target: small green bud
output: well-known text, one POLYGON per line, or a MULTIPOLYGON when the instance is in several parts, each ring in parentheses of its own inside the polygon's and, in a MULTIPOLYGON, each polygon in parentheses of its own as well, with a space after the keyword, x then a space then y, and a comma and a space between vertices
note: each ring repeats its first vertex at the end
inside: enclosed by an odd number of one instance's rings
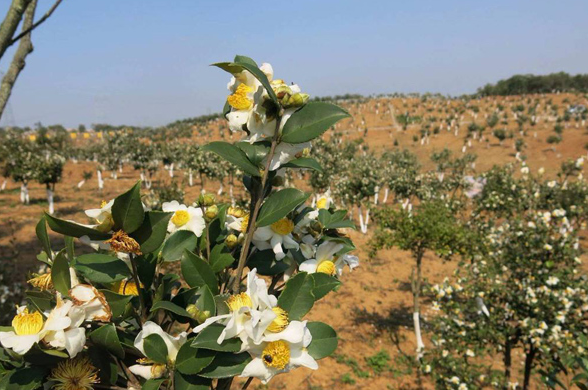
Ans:
POLYGON ((275 186, 283 186, 285 181, 283 176, 276 175, 272 180, 272 185, 275 186))
POLYGON ((227 247, 231 249, 235 247, 238 243, 238 241, 239 241, 237 236, 233 234, 231 234, 227 236, 225 240, 225 245, 226 243, 227 247))
POLYGON ((195 320, 200 324, 210 317, 210 312, 208 311, 202 311, 197 308, 195 304, 191 304, 186 307, 186 310, 192 317, 195 320))
POLYGON ((212 194, 201 194, 198 199, 198 204, 202 206, 206 206, 206 207, 214 205, 216 201, 215 196, 212 194))
POLYGON ((206 218, 210 220, 211 220, 217 216, 218 214, 218 206, 214 205, 212 205, 206 208, 205 215, 206 218))

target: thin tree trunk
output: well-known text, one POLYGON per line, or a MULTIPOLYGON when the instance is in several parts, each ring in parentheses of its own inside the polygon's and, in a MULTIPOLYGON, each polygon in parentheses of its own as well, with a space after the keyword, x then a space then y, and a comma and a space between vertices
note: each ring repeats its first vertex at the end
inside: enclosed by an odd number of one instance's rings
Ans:
POLYGON ((507 388, 509 381, 510 383, 511 374, 512 360, 511 344, 509 339, 507 338, 506 342, 505 343, 504 355, 505 377, 505 389, 507 388))
POLYGON ((529 388, 530 381, 532 370, 533 362, 535 355, 536 351, 534 347, 531 345, 528 352, 526 354, 524 372, 524 377, 523 390, 528 390, 529 388))
POLYGON ((102 172, 99 168, 97 171, 97 174, 98 188, 101 192, 103 190, 104 180, 103 182, 102 176, 102 172))
POLYGON ((52 189, 50 184, 47 184, 46 193, 47 193, 48 207, 48 213, 51 215, 55 214, 54 213, 54 193, 52 189))
POLYGON ((84 184, 85 184, 86 180, 85 179, 81 180, 77 185, 77 188, 80 189, 81 189, 84 184))
POLYGON ((420 304, 421 282, 421 269, 423 253, 421 249, 416 254, 416 266, 413 268, 411 276, 411 286, 413 297, 413 318, 416 340, 417 345, 416 352, 418 361, 422 358, 424 349, 424 343, 423 343, 420 325, 420 304))
MULTIPOLYGON (((26 64, 25 60, 28 55, 33 52, 33 47, 31 39, 31 34, 29 31, 20 41, 11 63, 5 75, 2 80, 0 87, 0 118, 1 118, 11 94, 14 85, 20 73, 24 68, 26 64)), ((37 0, 32 0, 28 2, 24 16, 24 20, 22 30, 24 31, 32 27, 34 19, 34 15, 37 4, 37 0)), ((0 27, 0 33, 5 26, 5 22, 4 21, 0 27)), ((13 3, 24 3, 25 1, 14 0, 13 3)), ((0 48, 0 58, 3 53, 1 46, 0 48)), ((3 39, 0 36, 0 41, 3 39)))
POLYGON ((13 0, 3 21, 0 25, 0 59, 3 56, 6 50, 10 45, 14 35, 31 0, 13 0))

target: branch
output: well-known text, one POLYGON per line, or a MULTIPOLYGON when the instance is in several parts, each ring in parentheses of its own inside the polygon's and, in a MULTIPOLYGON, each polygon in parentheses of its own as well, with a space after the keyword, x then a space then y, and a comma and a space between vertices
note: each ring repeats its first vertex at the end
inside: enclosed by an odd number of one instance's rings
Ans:
POLYGON ((13 36, 16 31, 31 0, 13 0, 4 19, 0 25, 0 60, 10 45, 13 36))
MULTIPOLYGON (((12 91, 12 89, 20 73, 24 68, 26 64, 25 59, 33 50, 30 32, 21 40, 8 69, 0 84, 0 118, 1 118, 12 91)), ((37 0, 32 0, 28 5, 25 11, 22 30, 24 31, 31 27, 34 19, 34 15, 37 5, 37 0)))
POLYGON ((17 36, 11 40, 7 47, 11 46, 12 45, 20 39, 32 31, 48 19, 57 8, 63 0, 57 0, 54 4, 43 16, 43 17, 36 22, 31 26, 28 28, 24 30, 17 36))

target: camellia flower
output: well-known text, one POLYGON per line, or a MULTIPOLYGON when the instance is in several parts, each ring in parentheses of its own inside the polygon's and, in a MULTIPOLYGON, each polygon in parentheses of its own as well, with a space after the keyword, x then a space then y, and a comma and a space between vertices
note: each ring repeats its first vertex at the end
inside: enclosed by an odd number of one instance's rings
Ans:
MULTIPOLYGON (((49 270, 43 273, 37 274, 32 278, 27 281, 28 283, 42 291, 53 290, 54 288, 51 276, 51 272, 49 268, 49 270)), ((80 284, 74 269, 70 267, 70 274, 71 286, 76 286, 74 285, 80 284)))
POLYGON ((164 202, 161 209, 165 212, 174 212, 174 213, 168 225, 168 232, 173 233, 179 230, 188 230, 193 232, 198 237, 200 237, 206 225, 203 216, 202 209, 190 206, 186 206, 174 200, 171 202, 164 202))
POLYGON ((99 383, 98 375, 98 371, 92 364, 90 360, 87 356, 82 356, 74 359, 69 359, 61 361, 51 372, 51 374, 48 379, 57 383, 53 387, 53 389, 60 390, 90 390, 95 389, 93 385, 99 383))
POLYGON ((308 353, 307 348, 312 340, 312 336, 306 325, 306 321, 292 321, 284 331, 266 336, 260 345, 252 345, 248 351, 253 358, 251 362, 245 367, 240 377, 254 377, 259 378, 264 385, 277 374, 284 373, 301 366, 307 367, 314 370, 318 369, 318 364, 308 353))
POLYGON ((4 332, 0 332, 0 342, 5 348, 12 349, 16 354, 23 355, 31 349, 33 345, 39 342, 46 333, 44 326, 44 320, 42 314, 37 311, 31 313, 24 305, 17 308, 17 313, 12 321, 12 325, 13 331, 4 332))
MULTIPOLYGON (((178 336, 174 337, 165 332, 159 325, 151 321, 147 321, 135 339, 134 345, 142 354, 146 356, 144 348, 144 341, 147 336, 154 334, 159 335, 167 346, 167 359, 169 364, 174 364, 179 350, 186 341, 187 339, 187 332, 181 332, 178 336)), ((133 374, 138 375, 148 380, 153 378, 154 379, 161 377, 165 371, 165 365, 161 364, 138 364, 129 367, 129 369, 133 374)), ((141 358, 140 363, 146 363, 146 360, 142 359, 141 358)))
POLYGON ((112 314, 110 307, 103 293, 99 292, 97 289, 90 285, 82 284, 78 284, 69 291, 69 295, 74 303, 74 305, 80 308, 85 312, 85 321, 99 321, 106 322, 110 321, 112 314))
POLYGON ((308 260, 300 264, 299 270, 303 272, 313 273, 318 272, 327 274, 333 276, 336 274, 340 275, 345 264, 346 259, 352 262, 354 269, 358 264, 356 256, 349 256, 345 258, 341 257, 336 259, 334 255, 342 249, 343 249, 344 245, 333 241, 326 241, 319 245, 316 251, 316 258, 308 260))
POLYGON ((279 169, 282 165, 287 163, 295 159, 308 155, 308 151, 311 145, 310 142, 303 143, 297 144, 291 144, 282 142, 276 146, 274 155, 270 163, 269 170, 272 171, 279 169))
POLYGON ((60 349, 66 349, 71 359, 74 358, 78 353, 82 351, 86 340, 85 329, 81 326, 85 318, 85 313, 83 309, 74 305, 72 301, 65 301, 58 297, 56 307, 51 310, 47 315, 45 326, 47 333, 44 337, 43 340, 49 343, 52 347, 60 349))
POLYGON ((283 218, 269 226, 260 227, 256 229, 253 235, 252 242, 259 250, 264 250, 272 248, 275 254, 276 261, 282 260, 285 256, 283 248, 298 250, 299 244, 294 239, 292 235, 295 226, 293 221, 287 218, 283 218))
MULTIPOLYGON (((277 297, 268 294, 266 282, 262 279, 258 278, 256 273, 256 269, 252 269, 247 276, 247 288, 246 292, 233 295, 228 298, 226 303, 230 311, 229 314, 220 315, 206 319, 202 324, 194 328, 193 332, 198 333, 210 325, 219 322, 226 325, 216 342, 220 344, 225 340, 239 336, 246 345, 247 343, 246 325, 254 316, 258 322, 261 318, 261 315, 257 315, 254 311, 262 311, 267 309, 271 310, 277 306, 277 297)), ((249 324, 250 334, 252 330, 253 325, 249 324)), ((274 313, 274 319, 281 313, 274 313)))
POLYGON ((96 209, 90 209, 85 211, 85 213, 89 218, 93 219, 99 224, 93 228, 102 232, 107 232, 111 231, 114 225, 114 221, 112 215, 112 207, 114 203, 114 199, 108 202, 102 201, 100 208, 96 209))

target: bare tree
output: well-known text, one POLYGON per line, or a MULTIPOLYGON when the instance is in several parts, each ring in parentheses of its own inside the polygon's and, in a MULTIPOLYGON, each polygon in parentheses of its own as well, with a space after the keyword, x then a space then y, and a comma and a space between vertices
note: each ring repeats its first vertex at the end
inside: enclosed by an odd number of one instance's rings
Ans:
POLYGON ((26 63, 25 59, 33 50, 31 35, 32 31, 40 25, 52 15, 62 1, 63 0, 57 0, 49 10, 36 22, 34 22, 34 17, 37 6, 37 0, 13 0, 4 19, 0 25, 0 62, 8 48, 17 42, 20 42, 7 71, 0 84, 0 118, 2 117, 7 103, 20 72, 24 69, 26 63), (17 34, 17 30, 22 21, 21 32, 17 34))

